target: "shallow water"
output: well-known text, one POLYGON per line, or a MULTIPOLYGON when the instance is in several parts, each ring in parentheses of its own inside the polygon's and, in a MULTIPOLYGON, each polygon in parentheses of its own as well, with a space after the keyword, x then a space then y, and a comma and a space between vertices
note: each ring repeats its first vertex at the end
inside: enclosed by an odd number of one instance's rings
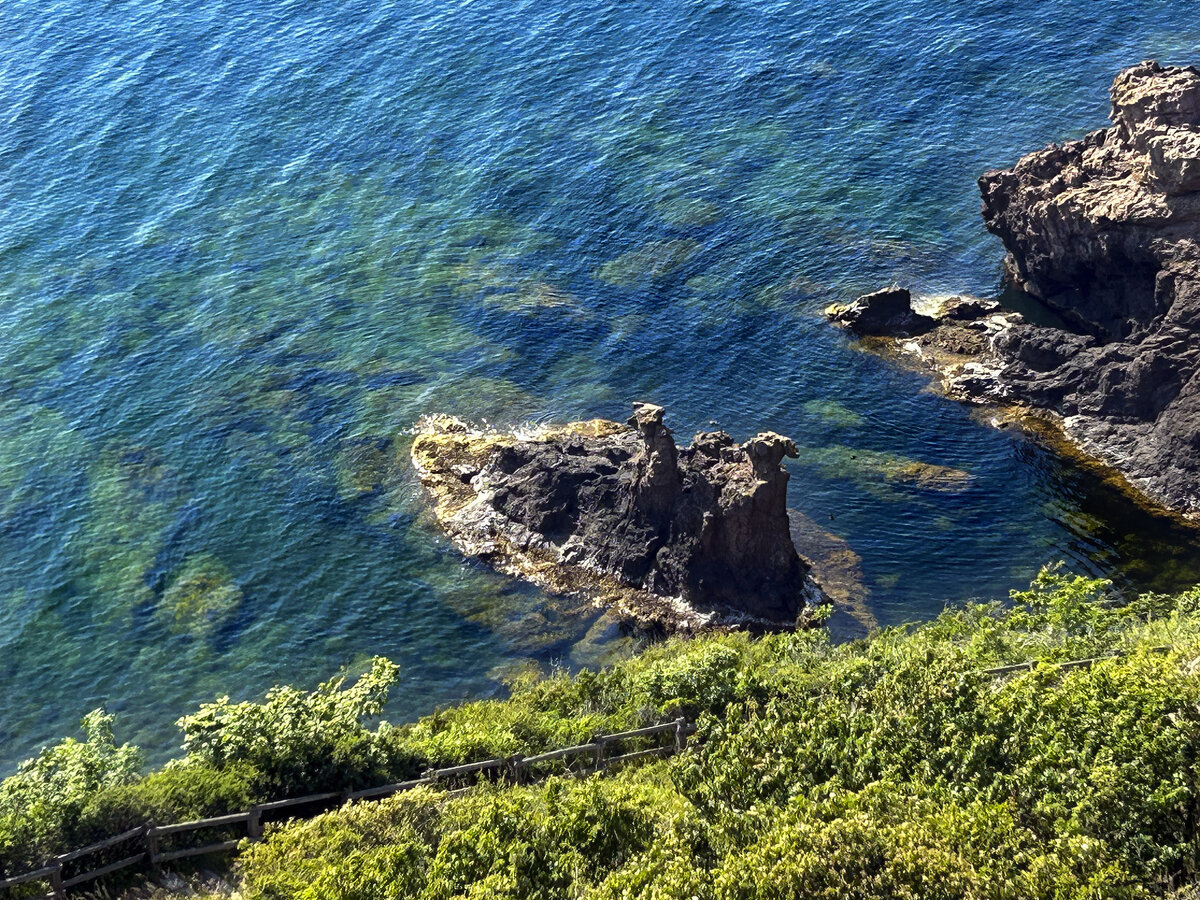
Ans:
POLYGON ((1055 558, 1134 587, 1168 587, 1200 577, 1194 544, 1021 438, 977 425, 966 410, 923 391, 925 380, 858 351, 818 316, 824 305, 894 280, 927 292, 996 291, 1002 248, 981 228, 974 177, 1031 149, 1104 125, 1107 85, 1118 68, 1144 58, 1193 63, 1200 25, 1180 4, 1065 2, 568 2, 108 2, 8 0, 0 11, 0 742, 0 772, 101 704, 118 713, 120 734, 160 758, 178 744, 173 719, 220 692, 247 697, 280 680, 308 685, 379 652, 404 670, 389 715, 405 719, 447 702, 501 692, 503 674, 526 661, 594 666, 630 647, 612 622, 461 561, 427 525, 407 468, 406 430, 422 412, 448 412, 497 423, 623 415, 634 398, 663 403, 679 436, 716 422, 740 439, 762 428, 791 434, 805 450, 792 469, 791 504, 857 552, 868 612, 883 624, 933 616, 947 600, 1003 595, 1055 558), (891 476, 910 459, 968 472, 945 490, 891 476))

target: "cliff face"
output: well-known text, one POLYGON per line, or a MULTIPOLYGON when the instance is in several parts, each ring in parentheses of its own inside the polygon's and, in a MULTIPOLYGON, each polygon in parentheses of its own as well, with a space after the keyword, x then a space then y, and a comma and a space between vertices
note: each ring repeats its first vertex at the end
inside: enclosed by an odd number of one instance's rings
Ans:
POLYGON ((1016 285, 1046 302, 1082 330, 1105 342, 1142 333, 1175 305, 1177 278, 1195 276, 1195 243, 1200 234, 1200 71, 1147 62, 1120 72, 1111 87, 1112 126, 1078 140, 1029 154, 1010 169, 986 173, 980 180, 985 226, 1002 239, 1008 252, 1007 271, 1016 285))
POLYGON ((1000 335, 995 346, 1004 365, 999 377, 1005 394, 1059 412, 1082 445, 1126 475, 1135 486, 1173 510, 1193 515, 1200 511, 1200 71, 1147 62, 1119 73, 1111 89, 1113 126, 1077 141, 1028 155, 1010 170, 986 174, 980 181, 986 226, 1001 237, 1009 251, 1008 270, 1017 284, 1040 298, 1078 326, 1078 335, 1023 324, 1000 335))
MULTIPOLYGON (((1031 153, 1010 169, 986 173, 980 180, 985 225, 1002 239, 1007 250, 1006 272, 1015 285, 1034 295, 1069 323, 1066 329, 1036 326, 994 304, 956 303, 922 322, 919 330, 875 326, 873 294, 829 311, 835 320, 860 333, 911 338, 897 344, 939 371, 948 394, 970 401, 1004 403, 1055 414, 1069 438, 1156 503, 1189 517, 1200 516, 1200 72, 1192 68, 1163 67, 1149 61, 1119 73, 1111 89, 1113 125, 1082 139, 1031 153)), ((892 299, 886 322, 898 321, 892 299)))
POLYGON ((456 420, 432 417, 423 423, 411 452, 418 474, 435 499, 437 517, 461 550, 556 591, 583 593, 638 620, 676 631, 739 617, 786 625, 795 624, 809 601, 820 596, 791 540, 786 505, 787 473, 781 459, 796 452, 793 442, 770 432, 739 445, 723 432, 700 433, 687 448, 679 448, 663 422, 663 408, 639 403, 627 427, 600 420, 512 435, 478 431, 456 420))

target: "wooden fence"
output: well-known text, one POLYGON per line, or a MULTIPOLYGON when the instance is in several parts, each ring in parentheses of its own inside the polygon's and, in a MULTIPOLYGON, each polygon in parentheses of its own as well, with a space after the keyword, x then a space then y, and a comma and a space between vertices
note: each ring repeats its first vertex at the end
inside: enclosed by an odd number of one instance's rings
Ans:
POLYGON ((355 791, 327 792, 257 804, 246 811, 189 822, 158 826, 151 823, 53 858, 37 870, 0 880, 0 891, 32 882, 47 882, 52 890, 42 898, 63 898, 68 889, 141 864, 157 870, 162 864, 191 857, 228 852, 237 848, 243 837, 225 837, 232 831, 245 831, 245 838, 254 841, 262 839, 264 821, 312 816, 347 802, 358 800, 378 800, 423 785, 443 785, 453 794, 469 789, 472 780, 507 780, 518 784, 533 783, 555 774, 589 774, 646 758, 668 756, 683 750, 696 727, 683 718, 634 730, 598 736, 592 743, 559 749, 527 757, 513 756, 426 771, 422 778, 355 791), (610 756, 610 750, 626 741, 671 734, 672 742, 610 756), (174 847, 180 836, 204 830, 219 830, 225 839, 197 846, 174 847), (79 861, 92 857, 118 857, 95 868, 69 875, 79 861))
MULTIPOLYGON (((1129 655, 1129 651, 1115 650, 1097 657, 1048 663, 1036 660, 1002 666, 981 671, 985 674, 997 676, 1032 670, 1043 664, 1049 665, 1060 670, 1067 670, 1075 668, 1090 668, 1097 663, 1109 660, 1119 659, 1129 655)), ((1166 654, 1172 650, 1173 646, 1154 646, 1148 652, 1159 654, 1166 654)))
MULTIPOLYGON (((421 778, 354 791, 328 792, 258 804, 246 811, 190 822, 158 826, 151 823, 54 858, 41 868, 0 881, 0 891, 39 880, 48 883, 52 891, 43 898, 63 898, 67 890, 118 871, 143 864, 155 870, 165 863, 192 857, 233 851, 244 838, 234 837, 198 846, 173 847, 178 836, 204 830, 243 830, 250 841, 262 839, 264 821, 311 816, 353 800, 377 800, 423 785, 443 785, 453 794, 470 788, 469 779, 508 780, 517 784, 537 782, 552 774, 587 774, 646 758, 667 756, 682 751, 696 727, 683 718, 631 731, 598 736, 593 742, 534 755, 499 758, 427 771, 421 778), (614 755, 608 751, 626 740, 672 734, 671 743, 614 755), (79 860, 102 855, 119 857, 95 868, 74 874, 67 874, 79 860)), ((1049 664, 1061 670, 1090 667, 1096 663, 1126 656, 1126 651, 1115 651, 1101 656, 1049 664)), ((982 670, 984 674, 1000 676, 1036 668, 1042 661, 1031 661, 982 670)), ((1166 653, 1173 648, 1159 645, 1149 652, 1166 653)))

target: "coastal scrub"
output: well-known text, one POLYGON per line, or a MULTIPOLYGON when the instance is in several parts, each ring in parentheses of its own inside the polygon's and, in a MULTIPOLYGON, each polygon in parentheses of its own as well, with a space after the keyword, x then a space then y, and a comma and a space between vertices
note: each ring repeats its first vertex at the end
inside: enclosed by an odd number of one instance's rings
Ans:
MULTIPOLYGON (((835 645, 822 630, 750 637, 735 632, 666 641, 607 669, 512 679, 510 698, 457 705, 403 726, 370 725, 398 672, 380 659, 354 684, 336 678, 312 692, 277 687, 261 703, 218 701, 183 719, 187 757, 150 776, 137 777, 135 750, 115 747, 110 731, 89 732, 89 757, 103 761, 85 788, 91 798, 80 821, 124 824, 138 810, 183 816, 237 809, 268 796, 397 780, 429 767, 572 745, 594 736, 685 715, 699 726, 688 751, 669 760, 579 779, 556 777, 535 785, 486 784, 462 795, 425 787, 378 802, 353 803, 310 821, 274 826, 263 843, 243 846, 235 868, 245 900, 300 898, 694 898, 720 900, 815 897, 1014 898, 1181 897, 1200 865, 1196 763, 1200 740, 1200 591, 1123 598, 1107 583, 1048 570, 1007 602, 968 604, 923 625, 880 630, 860 641, 835 645), (1056 664, 1095 658, 1087 667, 1056 664)), ((6 870, 79 841, 77 790, 58 790, 82 747, 70 740, 32 761, 0 786, 0 849, 6 870), (19 799, 33 791, 49 795, 30 822, 19 799)))

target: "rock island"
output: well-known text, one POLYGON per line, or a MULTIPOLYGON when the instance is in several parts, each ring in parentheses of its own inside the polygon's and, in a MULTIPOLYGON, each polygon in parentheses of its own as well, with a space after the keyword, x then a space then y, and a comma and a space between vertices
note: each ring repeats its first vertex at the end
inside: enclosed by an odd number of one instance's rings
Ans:
POLYGON ((797 449, 791 440, 769 431, 738 445, 726 432, 700 432, 686 448, 677 446, 658 405, 638 403, 627 425, 600 419, 509 433, 480 429, 456 419, 434 415, 421 421, 410 453, 419 478, 433 497, 435 518, 462 552, 538 584, 552 592, 584 595, 638 623, 671 632, 738 624, 789 627, 808 622, 812 607, 825 599, 791 540, 786 502, 787 472, 780 463, 797 449))

